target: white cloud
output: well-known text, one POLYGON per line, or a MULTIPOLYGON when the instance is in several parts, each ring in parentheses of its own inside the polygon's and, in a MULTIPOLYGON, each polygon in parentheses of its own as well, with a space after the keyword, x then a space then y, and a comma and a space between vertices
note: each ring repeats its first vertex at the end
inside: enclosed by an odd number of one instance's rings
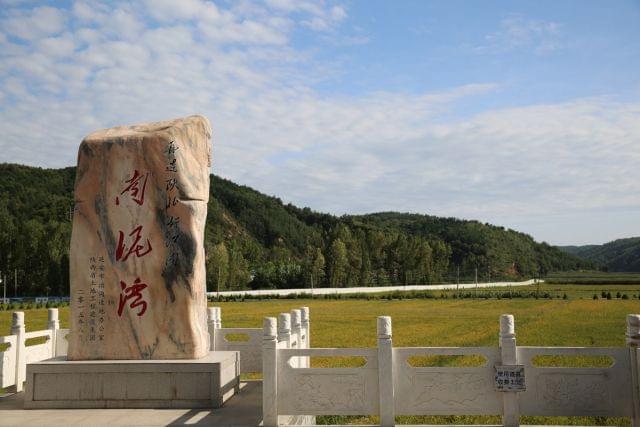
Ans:
MULTIPOLYGON (((494 83, 467 84, 439 92, 418 94, 385 92, 340 96, 317 93, 313 85, 330 75, 333 63, 317 63, 311 51, 296 51, 290 40, 292 31, 318 16, 346 23, 348 18, 330 6, 277 0, 265 6, 274 13, 248 6, 226 9, 203 2, 154 2, 147 6, 116 4, 106 7, 77 3, 59 19, 71 24, 42 32, 27 43, 11 44, 4 26, 0 29, 1 56, 0 67, 0 160, 55 167, 75 164, 79 140, 93 130, 113 125, 165 119, 198 113, 210 117, 214 130, 213 172, 295 203, 334 213, 397 210, 501 221, 505 214, 540 216, 601 210, 605 207, 639 209, 640 177, 640 104, 616 102, 605 98, 582 99, 567 103, 491 110, 460 120, 450 119, 459 102, 490 94, 503 87, 494 83), (148 23, 147 9, 154 13, 153 24, 148 23)), ((37 13, 8 11, 4 22, 19 22, 37 13)))
POLYGON ((311 0, 267 0, 266 2, 273 10, 280 10, 288 13, 297 12, 305 12, 314 15, 325 15, 326 13, 325 9, 321 6, 323 2, 319 2, 311 0))
POLYGON ((75 39, 68 33, 61 36, 45 38, 37 41, 36 44, 38 50, 47 54, 53 57, 67 57, 72 55, 76 47, 75 39))
POLYGON ((178 1, 168 0, 146 0, 146 8, 153 17, 164 22, 178 20, 190 20, 198 17, 202 17, 214 20, 219 17, 219 13, 215 4, 198 0, 182 0, 178 1))
POLYGON ((528 19, 524 16, 519 14, 511 14, 501 21, 499 30, 485 36, 483 44, 475 48, 474 51, 481 54, 495 54, 509 52, 522 49, 527 50, 532 50, 537 54, 546 54, 557 50, 562 47, 560 25, 556 22, 528 19))
POLYGON ((339 22, 347 18, 347 13, 343 6, 335 6, 331 8, 330 15, 333 21, 338 22, 339 22))
POLYGON ((73 17, 82 23, 104 23, 109 14, 109 7, 105 4, 99 1, 91 0, 86 1, 82 0, 78 0, 74 2, 71 10, 73 17))
MULTIPOLYGON (((310 18, 301 21, 301 24, 306 27, 315 31, 325 32, 334 31, 339 24, 347 18, 348 14, 345 8, 339 5, 336 5, 327 10, 321 9, 306 8, 313 14, 310 18)), ((302 2, 300 7, 304 7, 306 3, 302 2)))
POLYGON ((135 40, 144 29, 144 24, 134 15, 132 11, 119 8, 111 14, 109 21, 110 22, 108 27, 103 29, 106 30, 112 29, 107 34, 112 32, 113 36, 123 39, 128 39, 135 40))
POLYGON ((9 34, 18 38, 25 40, 34 40, 61 32, 64 27, 64 15, 61 10, 51 7, 37 7, 28 11, 18 11, 9 14, 9 16, 2 20, 0 27, 9 34))
POLYGON ((201 23, 199 28, 203 35, 215 43, 238 43, 261 44, 285 44, 288 38, 278 30, 261 23, 249 19, 238 22, 228 21, 223 24, 214 22, 212 23, 205 22, 201 23))

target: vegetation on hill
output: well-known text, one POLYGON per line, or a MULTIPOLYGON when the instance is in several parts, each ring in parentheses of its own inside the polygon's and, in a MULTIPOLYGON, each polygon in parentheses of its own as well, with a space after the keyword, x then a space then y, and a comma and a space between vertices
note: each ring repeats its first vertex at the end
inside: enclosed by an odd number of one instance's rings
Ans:
MULTIPOLYGON (((395 284, 424 284, 460 280, 473 280, 477 268, 479 280, 519 279, 548 272, 592 268, 593 264, 543 243, 537 243, 528 235, 479 222, 412 214, 390 213, 338 217, 283 203, 278 199, 212 175, 205 239, 208 290, 223 290, 284 288, 341 287, 395 284)), ((70 212, 72 208, 75 168, 44 169, 11 164, 0 164, 0 271, 7 275, 11 285, 15 269, 18 270, 18 295, 64 295, 68 293, 68 250, 71 231, 70 212)), ((10 285, 8 296, 14 296, 10 285)))
POLYGON ((562 246, 558 248, 565 252, 593 262, 601 266, 603 270, 615 272, 640 272, 640 237, 633 237, 631 238, 620 239, 601 245, 569 246, 562 246))

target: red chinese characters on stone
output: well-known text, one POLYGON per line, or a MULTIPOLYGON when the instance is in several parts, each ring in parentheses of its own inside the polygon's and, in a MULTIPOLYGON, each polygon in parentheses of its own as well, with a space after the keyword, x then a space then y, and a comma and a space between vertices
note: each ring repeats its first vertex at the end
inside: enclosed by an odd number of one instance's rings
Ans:
MULTIPOLYGON (((143 229, 143 225, 137 225, 128 235, 127 243, 132 243, 129 245, 125 244, 125 233, 120 230, 115 256, 116 261, 125 262, 132 254, 139 258, 145 256, 153 250, 149 239, 144 239, 142 235, 143 229), (146 240, 146 244, 142 242, 146 240)), ((117 313, 121 318, 127 304, 132 311, 137 309, 136 316, 143 316, 147 309, 147 303, 144 298, 142 292, 149 286, 138 277, 129 287, 125 281, 120 280, 120 287, 121 289, 117 313)), ((149 173, 141 174, 138 170, 134 170, 133 175, 124 182, 128 185, 120 192, 120 196, 127 194, 134 202, 140 206, 144 204, 145 191, 149 173)), ((118 195, 115 201, 117 206, 120 204, 120 199, 118 195)))
POLYGON ((132 253, 134 254, 139 258, 147 254, 152 251, 152 247, 148 238, 146 241, 146 246, 139 243, 142 238, 141 234, 142 232, 142 224, 133 229, 133 231, 128 236, 133 238, 133 243, 128 249, 124 242, 124 232, 119 231, 118 245, 116 251, 116 261, 126 261, 132 253))
POLYGON ((125 306, 129 301, 130 310, 140 307, 137 313, 137 316, 141 316, 146 312, 147 306, 147 302, 144 300, 141 292, 147 287, 147 284, 141 282, 141 278, 136 278, 133 284, 129 286, 124 282, 120 281, 121 292, 119 301, 118 312, 118 316, 121 317, 125 306))
MULTIPOLYGON (((139 205, 143 205, 146 186, 149 173, 143 174, 145 175, 140 174, 138 170, 134 170, 133 176, 124 182, 130 184, 119 194, 121 195, 129 193, 133 201, 139 205), (142 186, 140 189, 140 182, 143 177, 142 186)), ((116 197, 116 205, 119 205, 120 203, 119 197, 116 197)))

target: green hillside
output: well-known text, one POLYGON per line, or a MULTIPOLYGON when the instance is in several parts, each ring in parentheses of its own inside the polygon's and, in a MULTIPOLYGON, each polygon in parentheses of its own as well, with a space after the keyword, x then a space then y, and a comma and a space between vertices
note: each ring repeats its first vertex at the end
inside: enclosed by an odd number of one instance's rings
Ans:
POLYGON ((464 271, 470 271, 476 266, 483 274, 488 271, 492 277, 504 278, 507 272, 519 277, 531 277, 539 273, 545 274, 553 271, 576 270, 589 266, 573 256, 567 256, 546 243, 538 243, 529 235, 499 226, 473 221, 414 214, 406 214, 390 212, 353 217, 356 221, 375 226, 401 230, 411 235, 419 235, 429 239, 438 239, 447 243, 451 249, 451 263, 460 267, 464 271))
POLYGON ((574 255, 593 262, 612 272, 640 272, 640 237, 634 237, 630 238, 620 239, 601 245, 569 246, 558 247, 567 253, 574 255))
MULTIPOLYGON (((479 280, 521 279, 546 272, 592 268, 593 264, 543 243, 537 243, 528 235, 479 222, 412 214, 390 213, 338 217, 283 203, 278 199, 212 175, 205 239, 208 290, 230 290, 251 288, 338 287, 396 284, 424 284, 455 280, 458 274, 462 280, 472 280, 477 267, 479 280)), ((70 214, 76 168, 44 169, 10 164, 0 165, 0 271, 12 273, 18 269, 19 295, 64 295, 68 293, 68 250, 71 227, 70 214)))

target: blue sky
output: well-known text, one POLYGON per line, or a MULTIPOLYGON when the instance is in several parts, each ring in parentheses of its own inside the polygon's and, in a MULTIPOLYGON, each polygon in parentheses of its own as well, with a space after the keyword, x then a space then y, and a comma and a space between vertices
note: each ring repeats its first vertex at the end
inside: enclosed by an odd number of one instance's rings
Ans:
POLYGON ((255 1, 154 0, 134 2, 47 2, 0 0, 0 160, 52 168, 73 165, 81 137, 99 128, 199 114, 209 117, 214 129, 213 172, 295 204, 337 214, 393 210, 477 219, 517 229, 554 244, 600 243, 620 237, 640 235, 640 9, 639 1, 301 1, 281 0, 255 1))

